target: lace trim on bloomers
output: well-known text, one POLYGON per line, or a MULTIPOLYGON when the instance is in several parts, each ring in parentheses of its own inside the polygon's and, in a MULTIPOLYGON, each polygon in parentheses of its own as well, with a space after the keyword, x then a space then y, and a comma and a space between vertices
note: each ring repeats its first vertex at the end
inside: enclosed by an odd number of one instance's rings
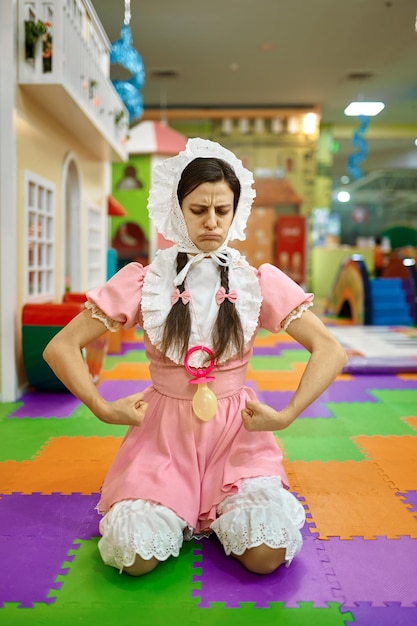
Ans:
POLYGON ((171 556, 178 556, 183 542, 183 532, 187 524, 169 509, 156 503, 142 500, 124 500, 113 505, 100 522, 100 532, 102 536, 98 544, 99 550, 102 558, 105 563, 116 568, 121 572, 123 568, 133 565, 137 554, 145 560, 149 560, 153 557, 160 561, 165 561, 171 556))
POLYGON ((297 307, 281 322, 281 326, 283 330, 286 330, 290 324, 293 320, 301 318, 302 314, 309 308, 313 306, 313 302, 306 302, 301 304, 297 307))
POLYGON ((219 517, 211 524, 211 528, 216 534, 222 544, 227 555, 231 554, 242 555, 247 549, 264 544, 274 549, 281 548, 286 548, 286 564, 289 565, 294 557, 301 549, 303 540, 299 529, 305 524, 305 512, 300 502, 288 491, 283 487, 280 477, 262 477, 243 480, 237 494, 226 497, 217 509, 219 517))
MULTIPOLYGON (((171 307, 171 296, 174 289, 174 280, 176 276, 176 259, 178 251, 177 245, 170 248, 159 251, 153 262, 149 267, 144 280, 142 295, 142 303, 143 325, 152 344, 158 348, 162 340, 164 324, 168 313, 171 307)), ((237 250, 230 249, 234 258, 230 274, 230 286, 237 291, 238 296, 236 304, 243 328, 245 344, 249 342, 257 328, 262 301, 262 295, 258 280, 253 270, 237 250)), ((177 351, 171 347, 167 354, 168 358, 177 364, 182 365, 183 361, 177 351)), ((193 356, 196 360, 190 360, 190 366, 195 367, 203 366, 204 361, 204 355, 197 352, 193 356), (203 358, 201 362, 196 361, 203 358)), ((224 362, 235 356, 232 352, 226 352, 219 362, 224 362)), ((210 340, 205 340, 206 347, 212 347, 210 340)))
POLYGON ((91 311, 92 317, 101 321, 105 325, 106 329, 112 332, 116 332, 122 325, 122 323, 114 320, 110 318, 95 304, 89 301, 85 302, 85 307, 91 311))

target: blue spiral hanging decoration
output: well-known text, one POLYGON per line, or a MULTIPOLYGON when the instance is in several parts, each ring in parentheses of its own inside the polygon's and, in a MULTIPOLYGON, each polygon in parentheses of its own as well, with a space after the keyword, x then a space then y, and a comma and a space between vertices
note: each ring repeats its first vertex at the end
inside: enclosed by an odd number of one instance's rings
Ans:
POLYGON ((121 31, 120 39, 111 44, 110 53, 110 64, 118 64, 127 70, 131 74, 131 78, 127 80, 112 80, 114 87, 125 105, 129 115, 129 124, 143 115, 143 100, 140 92, 143 86, 145 78, 145 73, 142 58, 132 44, 132 36, 130 26, 130 0, 125 0, 125 19, 121 31))
POLYGON ((352 137, 351 145, 358 150, 348 158, 347 171, 350 177, 356 180, 360 179, 363 175, 362 169, 359 167, 359 163, 365 160, 368 154, 368 144, 363 136, 367 130, 369 125, 369 116, 360 115, 358 118, 360 122, 359 126, 355 131, 352 137))

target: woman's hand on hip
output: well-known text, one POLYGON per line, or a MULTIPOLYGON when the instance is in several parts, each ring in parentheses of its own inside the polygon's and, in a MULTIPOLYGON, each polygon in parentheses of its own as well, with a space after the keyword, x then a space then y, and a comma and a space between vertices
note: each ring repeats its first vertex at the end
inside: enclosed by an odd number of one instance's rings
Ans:
POLYGON ((110 403, 106 403, 105 410, 101 411, 97 417, 102 421, 111 424, 133 426, 140 426, 142 425, 148 404, 144 400, 144 395, 141 391, 137 393, 127 396, 110 403))
POLYGON ((257 402, 247 401, 246 406, 241 413, 244 426, 248 431, 272 431, 285 429, 287 427, 291 424, 293 420, 289 418, 285 411, 278 411, 267 405, 257 402))

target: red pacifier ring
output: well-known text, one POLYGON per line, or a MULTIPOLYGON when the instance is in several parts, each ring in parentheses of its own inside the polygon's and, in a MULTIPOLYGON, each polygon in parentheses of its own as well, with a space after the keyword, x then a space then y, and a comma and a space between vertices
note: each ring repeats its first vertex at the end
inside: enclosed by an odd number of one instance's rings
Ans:
POLYGON ((200 345, 190 348, 187 352, 184 361, 184 366, 188 373, 195 378, 189 381, 190 384, 199 384, 213 381, 215 378, 212 376, 207 376, 213 369, 215 365, 215 359, 212 350, 205 346, 200 345), (189 361, 192 354, 197 351, 202 351, 210 356, 210 364, 205 368, 193 368, 189 365, 189 361))

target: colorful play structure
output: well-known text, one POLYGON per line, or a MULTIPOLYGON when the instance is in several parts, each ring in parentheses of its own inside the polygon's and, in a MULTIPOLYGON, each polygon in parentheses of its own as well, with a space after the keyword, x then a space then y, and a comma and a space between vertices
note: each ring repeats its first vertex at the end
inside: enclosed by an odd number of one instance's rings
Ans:
POLYGON ((335 325, 330 327, 333 333, 345 347, 349 357, 345 372, 359 373, 363 371, 377 373, 417 372, 417 275, 415 258, 397 253, 391 257, 381 277, 371 278, 362 257, 356 254, 345 259, 341 264, 328 300, 326 316, 335 318, 335 325))
POLYGON ((415 259, 398 256, 392 257, 380 278, 372 278, 361 255, 355 254, 345 259, 341 264, 328 300, 326 314, 349 320, 354 324, 361 325, 396 326, 412 326, 417 324, 417 275, 415 259))

